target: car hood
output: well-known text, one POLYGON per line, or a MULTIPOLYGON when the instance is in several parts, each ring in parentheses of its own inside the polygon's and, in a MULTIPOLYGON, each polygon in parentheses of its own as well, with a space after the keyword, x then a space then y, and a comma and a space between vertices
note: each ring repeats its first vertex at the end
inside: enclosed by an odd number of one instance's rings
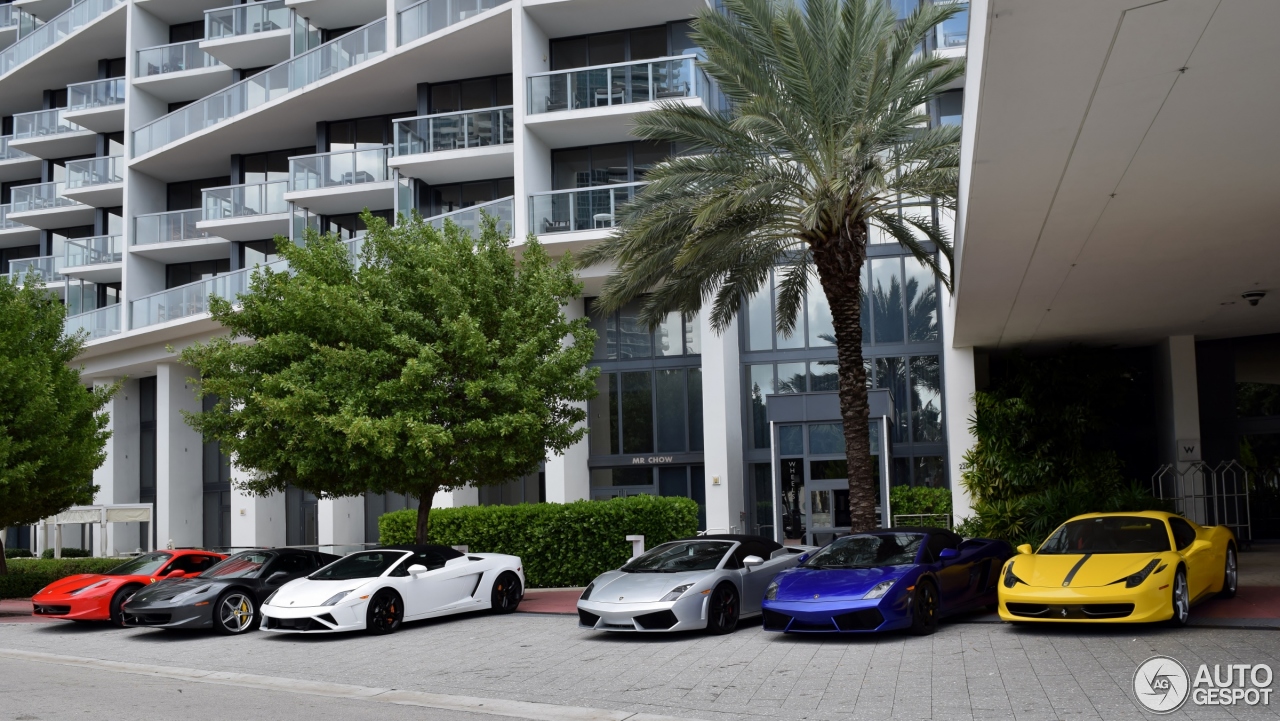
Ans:
POLYGON ((899 580, 914 566, 891 566, 878 568, 831 569, 800 567, 784 571, 777 576, 778 589, 775 598, 779 601, 796 601, 825 602, 843 600, 860 600, 876 585, 887 580, 899 580))
POLYGON ((285 584, 278 589, 271 600, 271 605, 278 607, 318 607, 335 595, 344 591, 354 591, 377 579, 358 579, 342 581, 317 581, 306 578, 298 578, 285 584))
POLYGON ((132 606, 142 604, 168 601, 182 593, 195 590, 207 586, 211 586, 215 589, 226 584, 226 581, 215 579, 187 578, 180 578, 167 580, 146 586, 131 596, 128 603, 132 606))
POLYGON ((1153 559, 1160 558, 1161 553, 1135 553, 1131 554, 1044 554, 1016 555, 1011 562, 1014 575, 1029 586, 1039 587, 1063 588, 1070 575, 1069 587, 1073 588, 1105 586, 1139 571, 1153 559))
POLYGON ((65 594, 88 586, 103 580, 113 580, 117 577, 96 574, 79 574, 58 579, 41 590, 37 595, 52 594, 65 594))
POLYGON ((709 576, 716 571, 693 571, 673 573, 631 573, 614 571, 596 578, 590 601, 604 603, 638 603, 658 601, 675 587, 696 582, 709 576))

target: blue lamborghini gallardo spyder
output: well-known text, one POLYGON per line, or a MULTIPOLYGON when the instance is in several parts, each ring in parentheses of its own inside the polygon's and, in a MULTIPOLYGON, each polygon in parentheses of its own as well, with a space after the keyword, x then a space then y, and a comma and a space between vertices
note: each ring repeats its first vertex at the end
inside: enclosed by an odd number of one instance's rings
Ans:
POLYGON ((980 538, 965 540, 945 528, 901 527, 843 536, 807 556, 797 567, 780 573, 766 590, 763 606, 763 629, 778 632, 874 632, 902 629, 921 635, 935 632, 939 618, 976 609, 995 608, 1000 568, 1015 552, 1007 542, 980 538))

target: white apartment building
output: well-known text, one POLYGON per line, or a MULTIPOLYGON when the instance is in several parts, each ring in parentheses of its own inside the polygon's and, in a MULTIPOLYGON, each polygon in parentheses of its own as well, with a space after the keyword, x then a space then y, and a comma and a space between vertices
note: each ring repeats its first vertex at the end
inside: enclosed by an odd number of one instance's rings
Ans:
MULTIPOLYGON (((532 233, 555 255, 580 250, 611 232, 615 208, 642 186, 646 169, 673 149, 633 138, 629 123, 662 99, 709 107, 720 100, 698 68, 687 20, 711 0, 274 0, 227 6, 227 0, 15 0, 0 9, 0 150, 0 273, 41 275, 68 305, 68 330, 87 330, 83 378, 98 385, 126 379, 109 408, 113 435, 96 478, 100 503, 153 503, 156 522, 67 535, 65 542, 109 553, 156 545, 208 548, 311 544, 334 546, 376 541, 378 515, 406 505, 406 498, 375 496, 319 500, 297 489, 264 499, 237 490, 238 468, 185 424, 182 414, 202 408, 176 352, 222 331, 206 313, 210 294, 233 299, 255 265, 277 261, 274 237, 299 238, 308 225, 353 240, 364 232, 358 213, 367 208, 390 219, 415 209, 424 217, 474 223, 480 208, 506 219, 516 246, 532 233)), ((600 396, 590 404, 590 437, 534 474, 499 488, 469 489, 436 499, 437 505, 568 501, 640 493, 689 496, 704 506, 704 527, 794 537, 838 531, 847 505, 838 417, 816 415, 771 434, 769 406, 784 395, 829 399, 835 388, 835 354, 821 292, 811 295, 798 332, 785 338, 772 332, 772 292, 758 294, 730 332, 716 336, 702 319, 673 317, 655 332, 640 327, 632 310, 597 318, 600 396)), ((946 442, 969 400, 946 393, 948 299, 928 272, 893 243, 877 237, 868 256, 867 358, 873 384, 897 400, 881 450, 881 466, 895 483, 947 486, 957 477, 958 456, 946 442)), ((939 30, 932 51, 963 55, 969 18, 964 13, 939 30)), ((958 87, 930 109, 936 123, 959 123, 964 92, 958 87)), ((584 271, 585 297, 568 311, 584 315, 610 268, 584 271)), ((30 529, 10 529, 10 544, 40 547, 30 529)), ((918 0, 893 0, 903 14, 918 0)))

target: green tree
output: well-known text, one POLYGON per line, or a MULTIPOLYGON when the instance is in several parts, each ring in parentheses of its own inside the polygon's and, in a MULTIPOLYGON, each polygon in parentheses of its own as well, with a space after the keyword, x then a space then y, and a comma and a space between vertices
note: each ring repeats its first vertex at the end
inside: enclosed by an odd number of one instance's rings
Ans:
MULTIPOLYGON (((65 308, 56 296, 34 278, 21 287, 0 276, 0 528, 31 524, 75 505, 92 504, 97 488, 92 481, 93 472, 105 459, 105 445, 110 436, 107 414, 102 411, 118 386, 89 389, 82 383, 79 370, 71 365, 84 345, 84 335, 64 336, 65 308)), ((0 575, 8 572, 0 536, 0 575)))
POLYGON ((369 230, 358 256, 334 236, 309 233, 304 246, 278 241, 289 272, 255 271, 240 311, 225 301, 211 301, 211 315, 231 333, 185 349, 181 358, 199 372, 199 393, 219 399, 211 411, 188 416, 188 422, 209 440, 218 440, 236 465, 253 473, 244 486, 255 493, 268 494, 292 485, 326 498, 395 491, 419 499, 417 540, 427 541, 430 507, 437 491, 500 483, 532 471, 549 451, 562 451, 585 436, 585 412, 579 405, 593 396, 596 371, 587 368, 595 338, 585 319, 567 321, 561 307, 580 292, 567 259, 555 264, 531 237, 518 264, 491 218, 476 241, 452 223, 442 232, 414 218, 394 227, 365 214, 369 230))
POLYGON ((927 103, 963 74, 963 62, 916 51, 936 26, 957 11, 957 6, 926 4, 901 22, 881 0, 724 0, 725 14, 704 10, 695 21, 695 39, 707 56, 699 65, 717 83, 730 104, 725 113, 670 103, 639 118, 634 132, 644 139, 674 142, 686 152, 654 166, 645 178, 651 182, 620 214, 618 232, 582 255, 582 264, 615 262, 618 270, 605 283, 600 306, 607 312, 647 293, 641 316, 652 326, 670 311, 694 312, 709 300, 712 326, 724 331, 737 313, 742 300, 767 285, 771 268, 779 267, 777 331, 791 334, 811 275, 816 274, 831 309, 838 356, 839 393, 848 464, 852 527, 857 530, 875 526, 876 483, 870 452, 861 316, 864 296, 860 276, 872 227, 883 229, 947 282, 946 274, 926 240, 950 261, 949 237, 928 206, 913 206, 910 199, 936 199, 941 207, 954 209, 958 183, 959 127, 928 128, 927 103))

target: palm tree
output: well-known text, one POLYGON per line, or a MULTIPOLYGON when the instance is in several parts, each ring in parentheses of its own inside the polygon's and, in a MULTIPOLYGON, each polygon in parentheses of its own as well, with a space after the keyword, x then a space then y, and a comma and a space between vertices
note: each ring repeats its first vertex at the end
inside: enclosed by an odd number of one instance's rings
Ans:
POLYGON ((929 209, 912 211, 923 200, 954 210, 958 184, 959 128, 950 126, 928 128, 927 103, 963 74, 963 62, 920 52, 931 30, 956 12, 956 6, 929 4, 899 21, 884 0, 724 0, 724 14, 704 10, 695 21, 695 38, 707 56, 699 65, 724 93, 729 109, 723 112, 668 103, 638 119, 634 133, 642 138, 676 143, 684 152, 654 166, 647 176, 651 182, 619 215, 617 232, 582 255, 583 265, 612 261, 617 270, 605 283, 599 305, 605 313, 643 295, 642 320, 654 326, 671 311, 693 312, 710 302, 709 320, 719 332, 729 328, 743 300, 767 284, 771 268, 779 268, 777 331, 792 333, 810 275, 815 272, 832 311, 839 364, 839 394, 848 462, 852 526, 855 531, 875 527, 877 495, 869 448, 867 399, 862 347, 860 274, 871 229, 878 226, 950 284, 933 248, 951 261, 950 240, 929 209))

